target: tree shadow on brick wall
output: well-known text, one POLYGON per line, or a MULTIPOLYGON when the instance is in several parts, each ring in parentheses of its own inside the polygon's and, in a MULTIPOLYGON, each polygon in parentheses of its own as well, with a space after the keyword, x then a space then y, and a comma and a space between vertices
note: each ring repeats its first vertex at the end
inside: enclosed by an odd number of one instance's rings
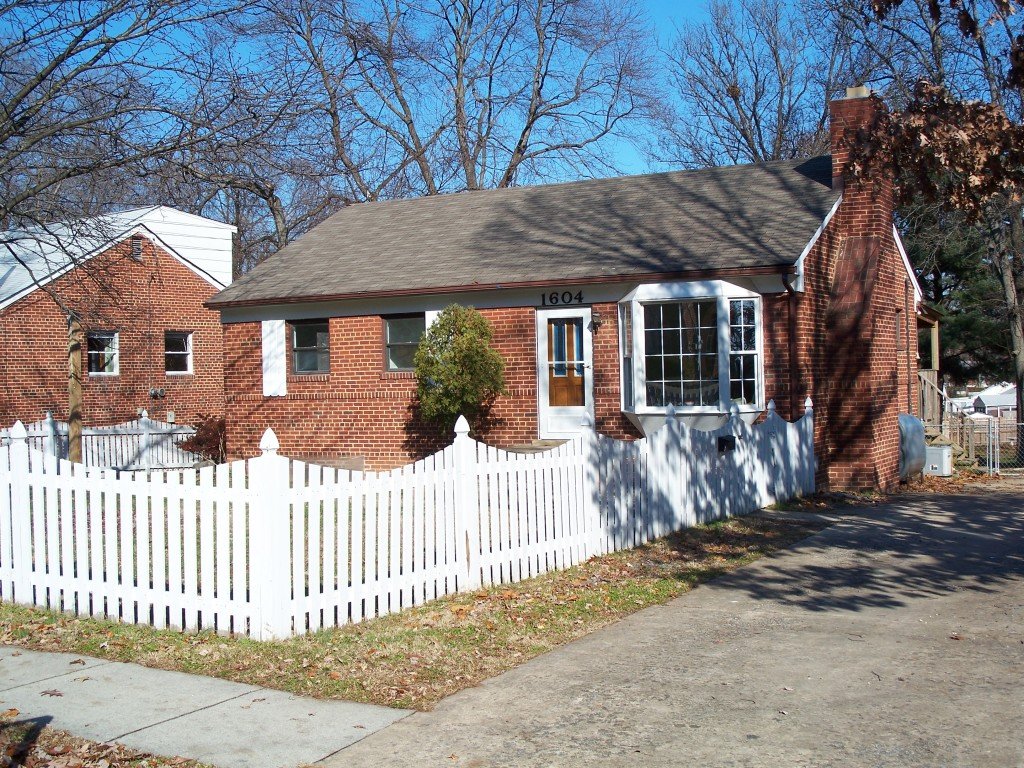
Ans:
MULTIPOLYGON (((421 405, 415 397, 407 407, 402 448, 412 461, 420 460, 443 449, 452 443, 455 437, 454 424, 444 424, 429 420, 423 415, 421 405)), ((494 400, 484 406, 482 411, 470 421, 470 436, 478 441, 487 442, 489 435, 505 426, 507 420, 495 414, 494 400)))

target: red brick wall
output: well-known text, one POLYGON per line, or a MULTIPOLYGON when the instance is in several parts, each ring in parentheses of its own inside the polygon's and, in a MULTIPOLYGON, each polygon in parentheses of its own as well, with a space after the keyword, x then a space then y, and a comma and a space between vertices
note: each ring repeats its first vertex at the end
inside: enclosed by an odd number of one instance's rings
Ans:
POLYGON ((142 260, 132 259, 129 239, 47 285, 47 291, 36 290, 0 312, 0 424, 6 427, 19 419, 27 423, 42 419, 49 409, 59 421, 68 419, 67 319, 50 294, 80 314, 85 330, 119 331, 120 361, 118 376, 90 377, 83 343, 83 420, 86 425, 112 424, 137 418, 137 408, 146 408, 152 418, 163 419, 173 410, 178 423, 191 423, 200 414, 222 414, 224 408, 221 328, 218 314, 203 307, 202 303, 216 292, 215 288, 147 239, 142 240, 142 260), (166 375, 164 371, 164 331, 192 332, 193 375, 166 375), (148 396, 151 387, 164 388, 166 396, 155 401, 148 396))
MULTIPOLYGON (((255 322, 224 325, 225 375, 229 453, 236 457, 255 455, 262 432, 271 426, 278 436, 283 454, 332 459, 344 456, 364 457, 367 468, 382 469, 400 465, 443 448, 453 438, 417 418, 414 408, 415 381, 411 373, 384 371, 382 324, 381 316, 330 317, 330 373, 318 375, 288 375, 287 396, 266 398, 262 394, 261 326, 255 322)), ((499 398, 477 436, 498 447, 527 443, 537 439, 536 316, 532 307, 481 310, 494 329, 494 346, 505 358, 508 396, 499 398)), ((600 304, 593 307, 606 320, 594 335, 595 413, 600 431, 621 438, 638 436, 620 411, 616 304, 600 304)))

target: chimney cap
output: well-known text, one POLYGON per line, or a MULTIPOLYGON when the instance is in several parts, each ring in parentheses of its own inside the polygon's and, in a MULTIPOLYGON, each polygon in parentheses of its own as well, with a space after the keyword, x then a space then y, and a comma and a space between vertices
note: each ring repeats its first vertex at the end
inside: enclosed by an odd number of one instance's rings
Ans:
POLYGON ((866 98, 871 96, 873 92, 869 86, 861 84, 861 85, 846 88, 846 99, 866 98))

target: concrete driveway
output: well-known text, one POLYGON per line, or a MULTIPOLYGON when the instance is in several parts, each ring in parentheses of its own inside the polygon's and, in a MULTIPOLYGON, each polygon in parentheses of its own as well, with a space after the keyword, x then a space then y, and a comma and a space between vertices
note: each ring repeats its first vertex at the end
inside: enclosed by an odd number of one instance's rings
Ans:
POLYGON ((1024 766, 1024 488, 1013 491, 983 491, 979 496, 907 496, 888 506, 869 508, 785 552, 738 571, 662 607, 652 608, 442 702, 433 712, 415 714, 343 750, 325 763, 330 766, 869 766, 1024 766))

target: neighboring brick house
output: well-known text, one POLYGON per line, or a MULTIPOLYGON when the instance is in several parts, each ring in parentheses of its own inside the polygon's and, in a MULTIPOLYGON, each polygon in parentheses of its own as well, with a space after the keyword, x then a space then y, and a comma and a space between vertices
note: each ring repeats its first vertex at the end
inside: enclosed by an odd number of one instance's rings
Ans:
POLYGON ((814 399, 819 485, 837 487, 889 487, 898 480, 898 413, 918 409, 916 308, 921 295, 893 224, 891 179, 842 183, 849 135, 870 124, 880 100, 857 92, 831 104, 834 152, 832 157, 458 194, 351 206, 335 215, 208 302, 223 321, 229 452, 253 456, 263 429, 273 426, 285 454, 362 457, 370 469, 399 465, 450 440, 416 419, 411 355, 418 337, 440 309, 453 302, 477 307, 494 324, 495 346, 506 359, 509 394, 497 400, 483 439, 504 446, 575 435, 588 411, 603 434, 635 438, 660 426, 670 403, 690 426, 714 428, 733 410, 753 421, 773 398, 783 417, 800 417, 806 396, 814 399))
POLYGON ((92 426, 133 420, 146 408, 152 418, 166 420, 171 413, 179 424, 193 422, 199 415, 224 413, 222 335, 218 315, 202 304, 231 282, 233 227, 166 207, 153 206, 42 229, 4 233, 0 267, 0 426, 42 419, 48 410, 59 420, 68 419, 68 314, 77 313, 85 334, 82 352, 83 423, 92 426))

